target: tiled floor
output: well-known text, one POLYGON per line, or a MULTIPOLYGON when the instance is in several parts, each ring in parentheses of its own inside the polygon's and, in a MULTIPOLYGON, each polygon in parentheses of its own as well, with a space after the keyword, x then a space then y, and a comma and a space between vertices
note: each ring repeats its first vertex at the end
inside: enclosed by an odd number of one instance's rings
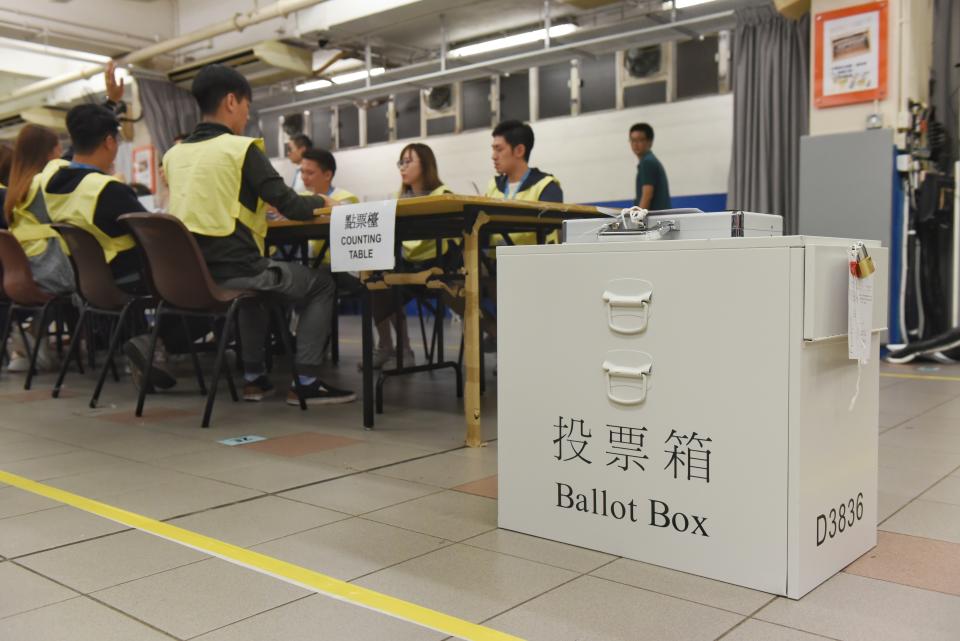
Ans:
MULTIPOLYGON (((19 374, 0 377, 0 469, 60 488, 533 641, 695 640, 764 641, 960 639, 960 367, 885 367, 881 381, 879 546, 798 602, 597 552, 496 529, 497 467, 495 378, 483 399, 485 448, 464 450, 461 404, 452 393, 451 373, 425 374, 387 382, 386 409, 373 432, 360 430, 360 404, 299 410, 277 398, 261 404, 232 404, 225 393, 217 405, 211 430, 198 429, 201 399, 185 376, 178 391, 150 398, 143 419, 132 417, 134 397, 129 381, 106 384, 99 410, 86 408, 91 379, 71 373, 62 399, 48 398, 52 375, 40 376, 32 393, 22 393, 19 374), (268 437, 259 443, 227 448, 217 440, 251 434, 268 437), (939 377, 948 380, 906 378, 901 375, 939 377)), ((209 641, 440 641, 445 635, 301 588, 27 492, 0 484, 0 641, 112 641, 190 639, 209 641)), ((358 389, 356 326, 345 322, 342 364, 328 369, 331 382, 358 389)))

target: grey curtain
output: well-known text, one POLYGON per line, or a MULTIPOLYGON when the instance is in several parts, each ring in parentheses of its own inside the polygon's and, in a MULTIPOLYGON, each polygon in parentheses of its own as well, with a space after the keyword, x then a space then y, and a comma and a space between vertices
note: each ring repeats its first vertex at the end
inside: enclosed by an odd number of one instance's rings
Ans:
POLYGON ((771 7, 737 9, 733 51, 734 135, 728 194, 728 208, 776 214, 784 216, 784 234, 797 233, 800 137, 808 132, 809 98, 809 14, 796 21, 783 17, 771 7))
POLYGON ((960 0, 934 0, 933 69, 932 68, 933 90, 931 97, 931 104, 936 107, 937 120, 944 124, 951 147, 952 160, 956 160, 960 155, 957 142, 958 129, 958 93, 960 89, 960 34, 960 0))
POLYGON ((160 159, 173 144, 174 138, 181 133, 189 133, 200 120, 200 111, 194 98, 189 92, 167 81, 144 78, 137 78, 137 86, 145 120, 160 159))

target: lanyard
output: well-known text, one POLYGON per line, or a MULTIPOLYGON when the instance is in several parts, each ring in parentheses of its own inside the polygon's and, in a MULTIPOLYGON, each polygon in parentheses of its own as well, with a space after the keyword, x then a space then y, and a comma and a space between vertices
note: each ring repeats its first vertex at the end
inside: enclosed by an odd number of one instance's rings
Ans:
POLYGON ((331 186, 327 192, 326 196, 332 197, 333 194, 335 190, 335 187, 331 185, 331 186))
POLYGON ((511 195, 510 191, 509 180, 507 182, 506 188, 505 199, 510 200, 514 199, 531 173, 531 169, 528 169, 517 184, 516 188, 511 195))

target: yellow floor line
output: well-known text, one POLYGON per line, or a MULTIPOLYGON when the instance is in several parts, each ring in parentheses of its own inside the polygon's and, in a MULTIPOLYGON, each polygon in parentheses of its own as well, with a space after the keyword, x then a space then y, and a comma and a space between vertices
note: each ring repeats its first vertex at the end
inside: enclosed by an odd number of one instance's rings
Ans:
POLYGON ((917 380, 951 381, 960 381, 960 376, 930 375, 907 374, 885 373, 880 373, 881 377, 897 378, 917 380))
POLYGON ((0 482, 53 500, 194 549, 314 592, 369 609, 468 641, 524 641, 518 637, 476 624, 412 603, 367 589, 323 574, 185 529, 43 484, 0 470, 0 482))

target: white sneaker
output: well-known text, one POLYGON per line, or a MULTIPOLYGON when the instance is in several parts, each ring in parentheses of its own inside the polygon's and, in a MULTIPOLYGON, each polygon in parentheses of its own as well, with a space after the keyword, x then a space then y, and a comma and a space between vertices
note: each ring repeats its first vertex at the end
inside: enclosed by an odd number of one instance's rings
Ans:
MULTIPOLYGON (((12 345, 10 361, 7 369, 11 372, 26 372, 29 370, 30 360, 27 354, 27 349, 23 346, 23 342, 18 333, 15 340, 11 341, 12 345)), ((50 350, 49 343, 45 340, 40 346, 40 350, 36 362, 36 368, 37 372, 45 372, 57 369, 56 361, 50 350)), ((26 336, 32 350, 35 345, 35 340, 33 336, 28 333, 26 336)))
MULTIPOLYGON (((384 349, 376 348, 373 354, 373 369, 377 370, 382 369, 386 366, 395 366, 396 362, 396 349, 384 349)), ((415 353, 411 350, 405 350, 403 357, 403 363, 404 367, 410 367, 415 365, 415 353)), ((358 371, 362 371, 362 360, 357 365, 358 371)))

